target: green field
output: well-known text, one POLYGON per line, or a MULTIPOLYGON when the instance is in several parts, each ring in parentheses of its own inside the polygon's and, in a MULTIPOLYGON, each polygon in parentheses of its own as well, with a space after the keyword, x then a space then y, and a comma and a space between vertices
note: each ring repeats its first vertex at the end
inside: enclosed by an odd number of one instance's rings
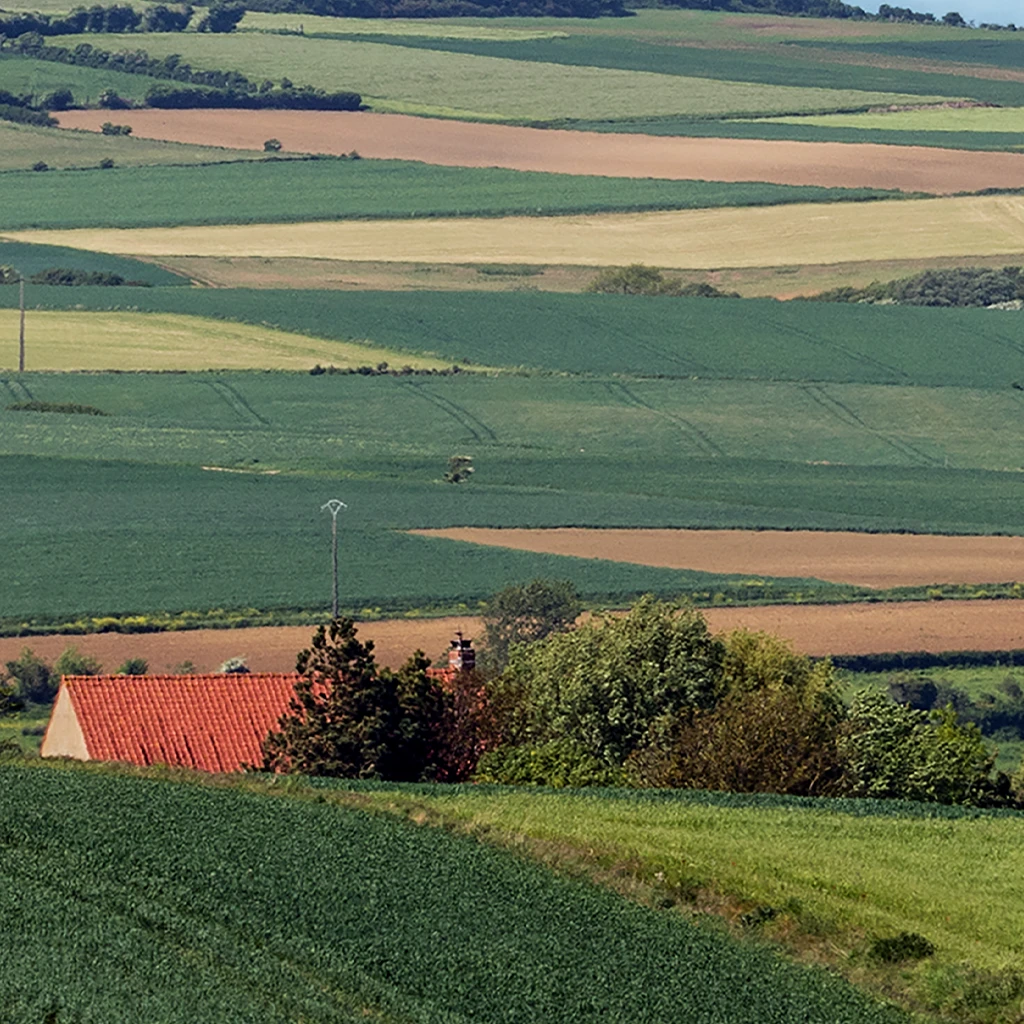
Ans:
POLYGON ((116 274, 128 280, 146 282, 154 286, 188 285, 187 278, 152 264, 124 257, 54 246, 33 245, 0 239, 0 266, 11 266, 16 268, 27 278, 41 271, 51 268, 60 268, 116 274))
MULTIPOLYGON (((650 299, 630 296, 541 293, 355 292, 219 289, 35 288, 27 292, 28 305, 42 309, 131 310, 179 313, 241 321, 332 340, 367 340, 387 349, 430 354, 449 362, 586 374, 712 379, 734 378, 782 381, 973 387, 994 390, 1015 400, 1014 381, 1024 383, 1024 322, 1014 312, 754 300, 650 299)), ((0 308, 17 306, 17 290, 0 288, 0 308)), ((997 417, 992 424, 1002 430, 1005 422, 997 417)))
MULTIPOLYGON (((96 168, 103 159, 115 160, 115 168, 161 165, 200 165, 265 159, 265 153, 197 146, 119 136, 105 136, 99 133, 34 127, 0 122, 0 172, 25 171, 41 160, 53 169, 80 168, 96 168)), ((53 177, 40 178, 33 172, 30 191, 41 206, 53 177)), ((118 123, 130 122, 129 112, 113 112, 110 118, 118 123)), ((8 182, 17 182, 18 176, 4 174, 2 179, 5 197, 8 193, 8 182)))
MULTIPOLYGON (((596 67, 518 60, 397 45, 400 39, 383 43, 245 33, 234 37, 187 33, 147 35, 146 51, 159 58, 176 52, 195 67, 237 70, 254 80, 286 76, 298 83, 359 92, 374 110, 515 121, 561 118, 613 118, 676 114, 709 116, 809 112, 864 108, 872 105, 921 101, 904 90, 798 87, 596 67)), ((97 34, 89 37, 94 46, 114 50, 135 46, 135 37, 97 34)), ((54 37, 54 44, 75 45, 73 37, 54 37)), ((932 98, 963 95, 961 91, 932 94, 932 98)))
MULTIPOLYGON (((16 95, 31 94, 37 102, 47 94, 60 89, 70 89, 77 105, 96 105, 101 91, 113 89, 123 98, 141 104, 148 90, 153 84, 153 79, 145 76, 103 69, 97 69, 48 61, 5 53, 0 56, 0 88, 16 95)), ((112 117, 119 113, 113 110, 112 117)), ((140 47, 137 40, 135 48, 140 47)))
POLYGON ((4 406, 25 400, 93 406, 106 417, 0 410, 0 521, 6 568, 0 615, 71 619, 75 616, 219 608, 299 609, 320 607, 329 588, 321 504, 334 495, 350 504, 343 521, 343 606, 358 614, 474 604, 505 584, 538 576, 571 578, 590 601, 616 601, 646 590, 708 602, 763 599, 829 600, 855 596, 855 589, 796 580, 770 583, 504 550, 403 534, 408 528, 455 526, 696 526, 1024 533, 1015 452, 1024 443, 1014 392, 960 388, 602 378, 522 375, 387 376, 283 374, 60 375, 32 373, 0 377, 4 406), (454 487, 441 481, 449 456, 470 454, 477 470, 471 485, 454 487))
MULTIPOLYGON (((850 1024, 895 1024, 905 1017, 872 1001, 829 973, 788 964, 772 951, 697 927, 676 912, 648 910, 594 885, 558 877, 538 865, 466 838, 325 802, 85 771, 4 767, 0 903, 8 939, 20 952, 0 969, 0 1013, 16 1024, 57 1016, 113 1024, 129 1019, 174 1022, 414 1022, 471 1021, 511 1024, 581 1024, 598 1019, 658 1024, 686 1020, 698 1024, 850 1024)), ((972 834, 1006 843, 1018 821, 975 822, 972 834)))
POLYGON ((416 161, 324 159, 226 163, 197 170, 190 167, 131 167, 48 174, 43 191, 36 172, 4 175, 0 229, 157 226, 397 217, 535 215, 847 201, 891 197, 900 193, 868 189, 832 189, 810 186, 574 176, 490 168, 435 167, 416 161), (116 205, 109 202, 111 188, 122 196, 116 205))

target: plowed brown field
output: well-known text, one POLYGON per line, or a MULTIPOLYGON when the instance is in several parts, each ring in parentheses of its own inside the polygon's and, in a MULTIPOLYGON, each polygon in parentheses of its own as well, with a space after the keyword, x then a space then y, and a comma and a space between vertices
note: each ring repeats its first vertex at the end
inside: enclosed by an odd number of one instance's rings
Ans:
MULTIPOLYGON (((813 655, 878 653, 896 651, 1004 650, 1024 648, 1024 600, 982 601, 978 600, 830 606, 776 606, 706 610, 705 615, 713 632, 725 632, 738 628, 769 632, 790 640, 797 650, 813 655)), ((70 643, 98 659, 109 672, 130 657, 145 657, 153 671, 166 671, 188 659, 201 671, 212 671, 227 658, 244 653, 252 671, 293 671, 296 653, 310 642, 312 627, 273 627, 256 629, 212 630, 136 635, 110 634, 0 639, 0 663, 13 659, 25 645, 51 661, 70 643)), ((438 659, 458 628, 471 637, 480 637, 480 623, 473 618, 423 620, 389 620, 361 625, 359 636, 375 640, 379 663, 396 667, 417 647, 438 659)))
MULTIPOLYGON (((120 117, 138 137, 244 149, 260 149, 267 138, 279 138, 285 151, 342 154, 355 150, 365 157, 403 159, 452 166, 509 168, 586 175, 729 181, 764 181, 784 184, 886 188, 942 194, 991 188, 1024 188, 1024 154, 964 151, 882 145, 669 137, 548 130, 360 112, 202 110, 198 111, 135 110, 120 117)), ((58 116, 62 127, 99 131, 109 111, 65 111, 58 116)))
POLYGON ((882 588, 943 583, 1002 583, 1024 580, 1024 537, 959 537, 926 535, 839 533, 810 531, 786 531, 615 529, 518 529, 458 528, 413 532, 479 544, 555 554, 709 572, 816 578, 829 581, 882 588))

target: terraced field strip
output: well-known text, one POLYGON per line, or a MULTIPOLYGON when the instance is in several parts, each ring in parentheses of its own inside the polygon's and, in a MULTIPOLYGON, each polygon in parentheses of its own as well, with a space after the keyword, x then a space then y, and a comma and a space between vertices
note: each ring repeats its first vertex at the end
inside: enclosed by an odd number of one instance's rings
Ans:
MULTIPOLYGON (((265 158, 261 140, 254 150, 243 146, 226 148, 216 142, 204 146, 184 145, 173 141, 98 134, 101 123, 114 117, 118 124, 127 120, 116 112, 107 111, 97 122, 95 132, 64 131, 0 122, 0 171, 28 170, 41 161, 52 169, 97 167, 101 160, 112 159, 116 166, 191 165, 265 158)), ((41 179, 39 184, 45 187, 46 181, 41 179)))
MULTIPOLYGON (((797 650, 815 656, 903 651, 1007 650, 1024 648, 1024 600, 876 603, 872 604, 759 606, 702 610, 712 630, 718 634, 740 628, 771 633, 789 640, 797 650)), ((243 654, 252 671, 293 672, 297 653, 311 641, 313 627, 281 627, 199 630, 142 634, 117 633, 0 638, 0 662, 15 659, 26 645, 48 660, 54 659, 71 643, 111 670, 132 656, 146 658, 153 670, 167 670, 190 659, 200 671, 212 671, 229 658, 243 654)), ((417 648, 435 660, 440 658, 457 630, 480 642, 483 624, 477 618, 464 616, 447 618, 381 620, 360 625, 360 638, 374 640, 378 662, 396 668, 417 648)))
POLYGON ((293 225, 247 225, 115 230, 99 229, 8 232, 16 240, 141 256, 251 256, 446 263, 533 263, 607 266, 634 263, 691 268, 749 267, 837 263, 853 261, 1024 253, 1024 196, 998 195, 859 204, 819 205, 540 218, 452 219, 306 223, 299 230, 293 225))
MULTIPOLYGON (((440 361, 396 352, 381 347, 323 340, 263 327, 175 314, 123 312, 61 312, 28 310, 26 332, 27 368, 33 370, 145 370, 262 369, 307 370, 319 361, 340 367, 374 365, 382 361, 427 368, 448 365, 440 361)), ((0 309, 0 337, 18 338, 18 312, 0 309)), ((16 365, 16 346, 6 344, 0 351, 0 367, 16 365)))
MULTIPOLYGON (((270 111, 173 111, 139 110, 122 115, 135 136, 209 146, 235 146, 249 150, 261 148, 265 138, 278 137, 286 151, 344 154, 356 149, 363 157, 416 160, 448 166, 495 167, 585 175, 719 181, 768 181, 773 183, 885 188, 936 193, 1024 187, 1024 155, 862 144, 667 137, 550 130, 358 112, 270 111)), ((59 114, 61 126, 98 132, 109 111, 70 111, 59 114)))
POLYGON ((1024 537, 956 537, 929 535, 844 533, 817 531, 777 531, 622 529, 502 529, 465 527, 450 529, 411 531, 420 534, 521 550, 721 573, 740 573, 809 577, 878 588, 947 583, 992 583, 1024 580, 1024 537))
MULTIPOLYGON (((554 118, 606 118, 679 114, 714 116, 835 111, 880 105, 943 101, 952 95, 932 95, 923 99, 908 92, 798 87, 603 68, 574 66, 413 48, 383 43, 262 34, 150 33, 146 40, 146 51, 156 58, 177 54, 196 68, 237 70, 255 81, 287 77, 299 84, 359 92, 374 109, 495 120, 548 120, 554 118)), ((93 46, 114 51, 138 47, 135 35, 89 35, 93 46)), ((56 36, 52 42, 74 48, 79 38, 56 36)))
POLYGON ((868 112, 857 114, 810 115, 796 118, 788 117, 761 119, 756 123, 776 123, 848 128, 903 131, 986 132, 1012 132, 1024 136, 1024 107, 1001 108, 981 107, 943 107, 939 108, 868 112))

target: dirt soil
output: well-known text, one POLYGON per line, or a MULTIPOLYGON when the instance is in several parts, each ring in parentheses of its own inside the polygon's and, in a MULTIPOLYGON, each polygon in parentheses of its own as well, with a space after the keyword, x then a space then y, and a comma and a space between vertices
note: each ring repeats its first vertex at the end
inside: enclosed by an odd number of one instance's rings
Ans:
MULTIPOLYGON (((826 606, 772 606, 705 610, 706 617, 713 632, 725 632, 738 628, 769 632, 790 640, 798 651, 813 655, 878 653, 897 651, 1003 650, 1024 648, 1024 600, 986 600, 826 606)), ((244 653, 252 671, 294 671, 296 653, 309 642, 313 627, 270 627, 257 629, 209 630, 137 635, 108 634, 0 639, 0 664, 16 657, 24 646, 51 661, 70 644, 99 659, 108 672, 130 657, 146 657, 153 672, 167 672, 188 658, 199 671, 213 671, 226 659, 244 653)), ((360 637, 374 639, 379 662, 396 668, 418 646, 435 660, 441 658, 456 629, 478 639, 482 633, 479 621, 469 617, 425 620, 385 620, 360 626, 360 637)))
POLYGON ((958 537, 931 535, 873 534, 806 531, 786 531, 615 529, 516 529, 458 528, 416 531, 420 534, 520 550, 711 572, 812 578, 878 588, 945 583, 1002 583, 1024 580, 1024 537, 958 537))
MULTIPOLYGON (((200 110, 179 111, 133 110, 120 116, 137 137, 243 149, 260 149, 267 138, 279 138, 285 151, 345 154, 354 150, 364 157, 405 159, 450 166, 497 167, 587 175, 730 181, 764 181, 788 184, 883 188, 942 194, 993 188, 1024 188, 1024 154, 964 151, 882 145, 671 137, 565 131, 358 112, 200 110)), ((60 127, 98 131, 110 112, 85 110, 60 113, 60 127)))

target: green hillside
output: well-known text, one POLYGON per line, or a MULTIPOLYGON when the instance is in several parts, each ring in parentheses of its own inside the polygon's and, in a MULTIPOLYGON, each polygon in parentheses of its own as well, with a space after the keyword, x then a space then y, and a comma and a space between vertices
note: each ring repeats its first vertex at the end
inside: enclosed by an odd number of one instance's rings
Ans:
POLYGON ((468 839, 327 803, 91 772, 4 767, 0 803, 0 898, 7 940, 20 951, 0 965, 0 1014, 13 1024, 85 1019, 101 1024, 137 1020, 221 1024, 240 1022, 477 1022, 576 1024, 602 1019, 667 1024, 684 1017, 695 1024, 896 1024, 904 1016, 872 1002, 826 971, 794 967, 769 951, 693 926, 677 913, 644 909, 600 888, 556 877, 541 867, 468 839))
POLYGON ((121 275, 125 280, 146 282, 154 286, 189 285, 188 279, 152 264, 124 257, 56 246, 37 245, 7 241, 0 238, 0 266, 13 266, 26 278, 51 268, 71 269, 89 273, 98 272, 121 275))

